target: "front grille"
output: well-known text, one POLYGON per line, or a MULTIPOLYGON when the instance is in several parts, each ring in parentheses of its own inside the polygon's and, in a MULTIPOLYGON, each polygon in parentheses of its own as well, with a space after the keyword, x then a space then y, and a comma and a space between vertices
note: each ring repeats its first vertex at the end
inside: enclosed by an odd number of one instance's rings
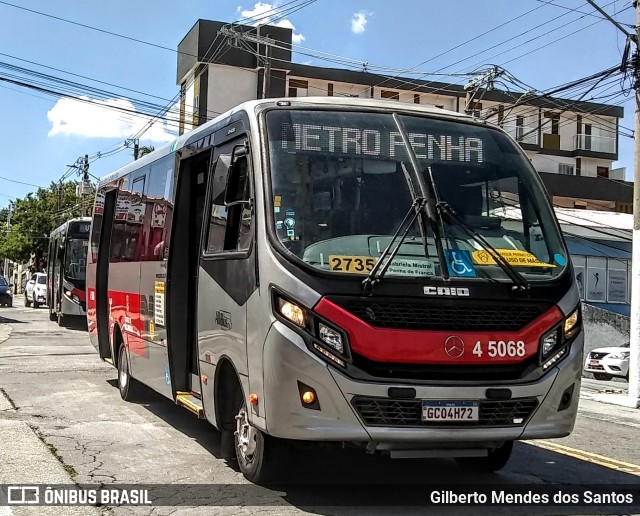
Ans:
POLYGON ((336 299, 331 300, 357 317, 374 327, 419 330, 458 331, 517 331, 533 321, 543 313, 543 308, 538 305, 495 302, 489 301, 482 304, 457 299, 455 303, 447 300, 404 301, 400 300, 372 300, 359 298, 346 300, 336 299))
POLYGON ((479 420, 475 422, 444 422, 422 421, 422 400, 416 399, 407 400, 398 399, 356 396, 352 399, 352 403, 361 418, 367 426, 416 427, 478 427, 521 426, 525 424, 534 411, 538 404, 537 398, 524 398, 498 401, 488 400, 479 400, 479 420), (514 423, 514 419, 521 422, 514 423))
POLYGON ((608 353, 604 352, 591 352, 589 356, 590 359, 601 359, 605 357, 608 353))
POLYGON ((514 381, 525 377, 537 369, 537 355, 519 363, 494 365, 421 364, 376 362, 356 353, 352 353, 353 365, 371 376, 377 378, 404 380, 463 382, 481 382, 514 381))

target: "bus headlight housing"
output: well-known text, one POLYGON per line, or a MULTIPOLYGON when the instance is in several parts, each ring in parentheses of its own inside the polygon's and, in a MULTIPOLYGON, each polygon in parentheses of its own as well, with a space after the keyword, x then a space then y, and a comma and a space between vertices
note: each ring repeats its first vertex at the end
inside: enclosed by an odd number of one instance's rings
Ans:
POLYGON ((568 354, 569 346, 572 340, 582 329, 582 325, 580 309, 580 304, 576 309, 560 323, 555 326, 540 338, 540 364, 545 371, 568 354))
POLYGON ((308 348, 316 355, 331 363, 346 367, 351 357, 346 333, 328 321, 313 312, 291 298, 287 297, 274 290, 273 295, 273 302, 274 312, 276 317, 293 329, 303 337, 308 348))

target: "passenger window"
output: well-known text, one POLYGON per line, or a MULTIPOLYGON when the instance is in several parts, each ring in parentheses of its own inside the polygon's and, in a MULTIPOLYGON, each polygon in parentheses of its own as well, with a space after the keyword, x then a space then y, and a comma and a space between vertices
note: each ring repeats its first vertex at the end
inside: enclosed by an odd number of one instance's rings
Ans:
POLYGON ((210 217, 205 249, 206 254, 249 250, 252 242, 252 210, 249 162, 244 143, 225 146, 216 161, 212 180, 210 217))

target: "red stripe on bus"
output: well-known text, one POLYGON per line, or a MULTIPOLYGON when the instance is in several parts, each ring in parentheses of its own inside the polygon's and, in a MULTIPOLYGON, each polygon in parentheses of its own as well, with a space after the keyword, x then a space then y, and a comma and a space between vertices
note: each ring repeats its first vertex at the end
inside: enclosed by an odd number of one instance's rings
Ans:
POLYGON ((495 364, 518 363, 538 353, 540 337, 553 326, 562 320, 563 316, 558 307, 553 307, 528 325, 516 332, 470 332, 415 330, 380 328, 372 326, 323 297, 313 310, 347 332, 352 351, 371 360, 380 362, 440 364, 495 364), (520 342, 524 342, 524 355, 521 348, 520 342), (446 341, 451 337, 458 337, 460 341, 456 339, 446 341))
POLYGON ((140 356, 146 356, 146 344, 143 338, 143 322, 141 317, 140 304, 140 297, 139 293, 110 291, 108 293, 110 327, 117 323, 122 331, 125 344, 133 354, 140 356))

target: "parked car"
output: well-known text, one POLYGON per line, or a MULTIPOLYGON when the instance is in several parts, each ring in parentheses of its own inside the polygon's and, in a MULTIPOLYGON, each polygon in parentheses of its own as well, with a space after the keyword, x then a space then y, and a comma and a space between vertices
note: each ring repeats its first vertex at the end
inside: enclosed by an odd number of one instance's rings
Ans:
POLYGON ((32 304, 35 309, 46 303, 47 295, 47 275, 44 273, 34 273, 27 282, 25 289, 25 306, 30 307, 32 304))
POLYGON ((585 365, 585 372, 592 373, 597 380, 610 380, 614 377, 624 378, 628 381, 629 362, 630 350, 629 351, 630 344, 628 343, 622 346, 598 348, 594 349, 588 354, 585 365))
POLYGON ((6 306, 11 307, 13 302, 13 294, 12 289, 13 285, 8 283, 5 277, 0 276, 0 304, 6 306))

